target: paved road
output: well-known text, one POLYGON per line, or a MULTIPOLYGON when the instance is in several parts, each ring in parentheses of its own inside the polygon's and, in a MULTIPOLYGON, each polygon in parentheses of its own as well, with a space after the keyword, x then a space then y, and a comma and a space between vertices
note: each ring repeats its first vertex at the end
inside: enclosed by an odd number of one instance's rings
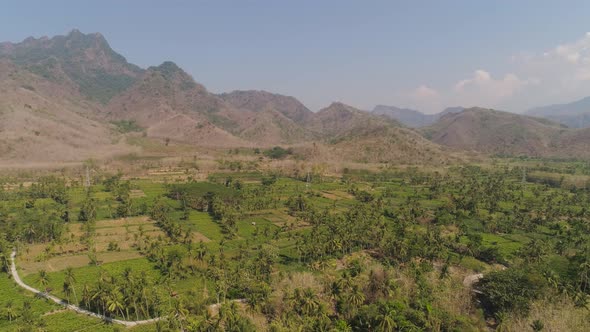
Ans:
POLYGON ((97 318, 113 323, 120 324, 128 327, 157 322, 164 318, 160 317, 146 320, 134 321, 128 321, 116 319, 102 315, 86 310, 75 305, 70 304, 61 299, 51 295, 46 292, 42 292, 24 283, 18 274, 15 261, 16 251, 13 251, 11 255, 11 274, 16 283, 21 287, 40 296, 48 299, 54 302, 78 313, 97 318))

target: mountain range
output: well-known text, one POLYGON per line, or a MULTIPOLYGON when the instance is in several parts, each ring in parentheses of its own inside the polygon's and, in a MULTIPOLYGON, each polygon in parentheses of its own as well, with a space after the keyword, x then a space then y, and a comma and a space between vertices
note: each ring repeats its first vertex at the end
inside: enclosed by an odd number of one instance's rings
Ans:
POLYGON ((446 114, 453 113, 458 113, 466 109, 462 107, 451 107, 447 108, 441 112, 434 114, 425 114, 416 110, 404 108, 400 108, 393 106, 378 105, 372 110, 372 114, 383 115, 398 121, 404 125, 411 128, 416 128, 428 126, 434 124, 440 118, 446 114))
MULTIPOLYGON (((533 108, 528 110, 523 113, 525 115, 539 117, 551 120, 562 124, 572 128, 585 128, 590 127, 590 97, 587 97, 574 102, 563 104, 558 104, 533 108)), ((465 109, 464 107, 453 107, 447 108, 441 112, 434 114, 426 114, 416 110, 405 108, 401 108, 394 106, 377 105, 371 112, 375 114, 387 116, 398 121, 407 127, 414 128, 426 127, 435 123, 444 115, 448 113, 458 113, 465 109)))
POLYGON ((558 104, 534 108, 527 111, 525 114, 547 118, 566 125, 572 128, 583 128, 590 127, 590 97, 587 97, 571 103, 562 104, 558 104))
POLYGON ((292 145, 311 158, 326 160, 348 159, 354 161, 372 160, 406 162, 414 162, 404 158, 406 149, 417 163, 435 153, 446 159, 442 149, 416 133, 407 131, 398 122, 364 112, 343 104, 335 103, 318 112, 312 112, 295 98, 263 91, 238 91, 216 94, 210 92, 174 63, 169 61, 144 69, 132 64, 113 50, 101 34, 84 34, 76 29, 65 36, 29 38, 20 43, 0 43, 0 161, 72 161, 93 157, 98 158, 137 151, 141 146, 130 144, 128 138, 135 133, 121 132, 117 124, 127 124, 142 132, 145 138, 187 145, 218 148, 241 147, 270 147, 276 145, 292 145), (362 148, 360 153, 346 153, 342 152, 366 140, 378 144, 381 140, 399 142, 386 154, 362 148), (377 130, 383 134, 375 138, 377 130))
POLYGON ((145 69, 130 63, 112 49, 100 33, 85 34, 75 29, 67 35, 50 38, 28 38, 19 43, 0 42, 0 162, 26 162, 77 161, 89 158, 102 158, 142 151, 143 146, 137 140, 150 140, 190 146, 214 148, 292 146, 301 157, 326 162, 340 161, 397 163, 404 164, 445 163, 460 159, 461 151, 491 154, 579 157, 588 153, 577 153, 590 142, 590 136, 586 131, 569 129, 547 120, 484 109, 449 108, 438 114, 426 115, 416 111, 378 105, 371 113, 340 103, 334 103, 314 113, 294 97, 254 90, 216 94, 209 91, 173 62, 168 61, 145 69))
POLYGON ((496 155, 513 156, 548 157, 570 158, 574 157, 589 158, 590 154, 589 144, 590 128, 582 129, 570 129, 563 125, 546 119, 487 109, 477 108, 471 108, 458 113, 453 113, 442 116, 439 121, 431 126, 422 128, 421 132, 433 142, 465 151, 473 151, 496 155))

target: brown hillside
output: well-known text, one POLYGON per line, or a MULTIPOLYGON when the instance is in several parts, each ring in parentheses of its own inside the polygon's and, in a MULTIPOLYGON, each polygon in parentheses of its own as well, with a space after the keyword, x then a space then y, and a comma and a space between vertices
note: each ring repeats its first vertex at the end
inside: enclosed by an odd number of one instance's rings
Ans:
POLYGON ((328 107, 321 110, 310 120, 309 127, 318 133, 322 133, 326 143, 307 151, 317 159, 325 161, 339 161, 372 162, 400 164, 444 164, 451 160, 457 160, 455 156, 450 156, 443 148, 425 139, 415 131, 401 127, 399 123, 393 120, 371 114, 341 103, 333 103, 328 107), (318 148, 323 152, 313 154, 318 148))
POLYGON ((281 95, 263 91, 248 90, 250 91, 235 91, 228 93, 224 93, 219 95, 222 99, 229 103, 238 109, 242 110, 255 111, 253 112, 273 110, 282 114, 296 123, 301 124, 308 120, 313 116, 313 113, 299 101, 295 97, 281 95))
POLYGON ((131 120, 144 129, 147 136, 207 147, 223 147, 290 145, 300 147, 315 147, 310 150, 314 158, 324 160, 352 160, 362 162, 391 162, 409 164, 446 162, 456 157, 440 145, 479 153, 536 156, 582 157, 590 155, 588 131, 566 129, 547 120, 490 110, 470 109, 460 113, 443 115, 437 123, 421 131, 432 143, 413 130, 404 128, 399 122, 340 103, 334 103, 314 114, 295 98, 262 91, 237 91, 216 95, 211 93, 175 64, 168 62, 144 70, 127 62, 124 57, 114 52, 101 34, 83 34, 75 30, 68 35, 51 38, 29 38, 20 43, 0 43, 0 138, 0 151, 3 159, 80 160, 92 156, 100 157, 131 150, 128 146, 112 143, 122 139, 110 121, 131 120))
POLYGON ((59 85, 23 70, 18 69, 4 60, 0 65, 0 96, 0 161, 4 163, 11 161, 37 162, 56 161, 63 162, 110 156, 134 150, 130 147, 118 141, 119 139, 110 126, 92 119, 89 114, 93 106, 82 101, 75 91, 68 91, 66 86, 59 85))
POLYGON ((19 43, 12 43, 6 42, 0 44, 0 58, 9 59, 19 66, 37 75, 55 83, 62 84, 67 81, 74 84, 84 98, 104 104, 113 97, 133 84, 143 71, 138 67, 127 62, 124 57, 112 50, 105 38, 100 33, 84 34, 77 30, 74 30, 65 36, 45 37, 37 39, 30 37, 19 43))
MULTIPOLYGON (((492 154, 538 156, 555 156, 561 154, 558 148, 562 141, 568 137, 576 137, 574 131, 547 120, 493 110, 477 108, 472 108, 459 113, 445 115, 435 124, 422 130, 425 136, 437 143, 459 149, 477 151, 492 154)), ((577 147, 587 143, 576 139, 571 141, 577 147)))
POLYGON ((558 140, 555 144, 554 155, 561 158, 583 158, 590 159, 590 128, 580 129, 563 131, 558 140))
POLYGON ((357 162, 372 162, 402 164, 446 164, 458 158, 441 147, 428 141, 417 133, 408 129, 383 125, 385 126, 375 127, 365 130, 361 130, 357 133, 342 137, 334 141, 332 145, 341 156, 345 156, 344 160, 351 160, 357 162))
POLYGON ((112 99, 103 112, 103 116, 109 120, 130 120, 137 121, 138 125, 147 129, 148 136, 173 139, 208 146, 236 146, 247 145, 244 141, 234 136, 229 131, 239 131, 239 122, 246 119, 247 114, 240 114, 226 105, 221 99, 208 92, 205 87, 195 82, 192 77, 170 62, 166 62, 159 66, 149 68, 138 82, 120 95, 112 99))
POLYGON ((342 136, 346 136, 359 130, 366 130, 376 126, 379 127, 385 124, 392 126, 399 126, 399 123, 394 120, 364 112, 353 107, 339 102, 336 102, 316 113, 308 120, 306 124, 309 129, 320 134, 325 138, 336 139, 342 136))
MULTIPOLYGON (((236 146, 257 144, 262 145, 288 144, 312 138, 311 133, 300 126, 277 109, 268 104, 260 109, 252 109, 256 103, 249 103, 247 108, 239 108, 219 97, 208 92, 205 87, 195 82, 192 77, 170 62, 166 62, 157 67, 151 67, 136 84, 110 102, 105 112, 106 118, 113 120, 135 120, 140 126, 148 128, 148 135, 172 137, 188 142, 199 143, 198 137, 207 137, 207 145, 236 146), (192 124, 179 123, 175 126, 169 123, 178 121, 186 121, 192 124), (167 133, 165 129, 172 129, 167 133)), ((289 113, 291 109, 284 108, 284 112, 289 113)), ((228 99, 236 100, 226 95, 228 99)), ((281 99, 277 95, 274 99, 281 99)))
POLYGON ((266 109, 249 116, 241 125, 240 137, 264 146, 284 144, 292 144, 311 140, 319 136, 306 128, 298 124, 278 111, 271 109, 266 109))

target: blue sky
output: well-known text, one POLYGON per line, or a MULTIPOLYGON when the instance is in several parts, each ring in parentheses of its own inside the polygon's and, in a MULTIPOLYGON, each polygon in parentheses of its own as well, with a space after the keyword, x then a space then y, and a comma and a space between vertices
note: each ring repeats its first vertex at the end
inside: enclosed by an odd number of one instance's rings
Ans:
POLYGON ((335 100, 365 109, 382 104, 412 107, 431 112, 454 105, 491 107, 513 111, 520 111, 533 106, 570 101, 590 94, 590 1, 418 1, 280 1, 217 1, 22 1, 4 5, 0 14, 0 41, 20 41, 29 36, 50 36, 67 33, 75 27, 85 33, 102 32, 115 50, 134 63, 146 67, 173 60, 214 93, 239 89, 261 89, 295 96, 314 111, 335 100))

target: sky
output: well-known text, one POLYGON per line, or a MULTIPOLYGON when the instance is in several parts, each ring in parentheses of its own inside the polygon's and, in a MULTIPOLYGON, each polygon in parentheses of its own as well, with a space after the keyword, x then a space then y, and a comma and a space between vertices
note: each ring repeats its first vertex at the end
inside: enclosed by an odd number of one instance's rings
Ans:
POLYGON ((175 62, 214 93, 236 90, 264 90, 296 97, 312 110, 318 110, 336 100, 362 109, 371 109, 378 104, 414 108, 431 114, 449 106, 478 106, 518 112, 537 106, 574 101, 590 94, 590 1, 501 0, 427 1, 272 0, 160 1, 107 0, 97 1, 23 1, 5 1, 0 12, 0 41, 18 42, 28 37, 63 35, 75 28, 85 33, 100 32, 106 37, 112 48, 133 63, 145 68, 169 60, 175 62))

